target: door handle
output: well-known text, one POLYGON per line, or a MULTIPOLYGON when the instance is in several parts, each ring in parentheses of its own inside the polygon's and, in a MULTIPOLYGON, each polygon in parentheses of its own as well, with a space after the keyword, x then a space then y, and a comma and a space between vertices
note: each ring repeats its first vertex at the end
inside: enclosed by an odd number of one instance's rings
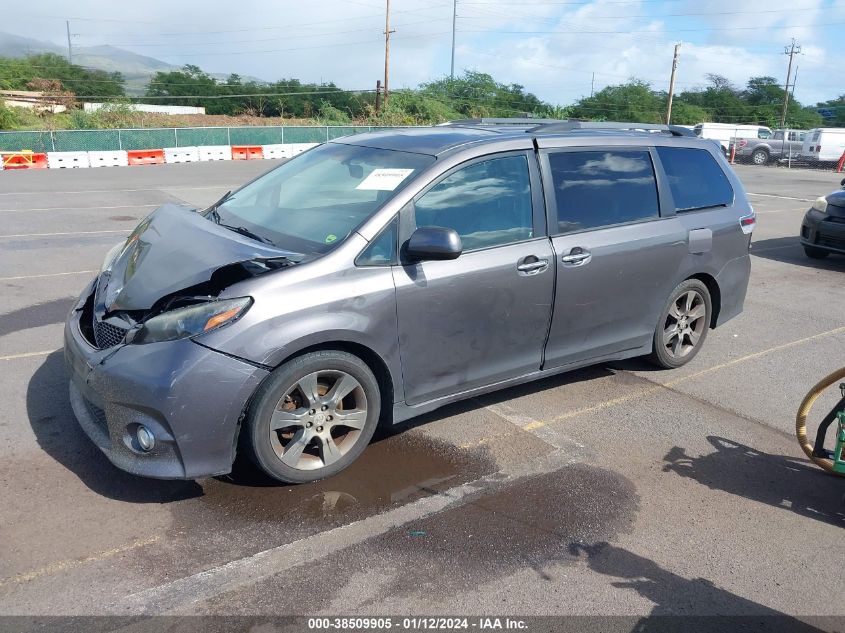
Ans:
POLYGON ((548 268, 548 260, 536 258, 535 256, 529 256, 518 262, 517 269, 518 271, 527 275, 536 274, 541 272, 548 268))
POLYGON ((575 247, 571 249, 570 253, 561 257, 562 263, 566 265, 582 265, 586 263, 590 260, 591 256, 590 252, 580 247, 575 247))

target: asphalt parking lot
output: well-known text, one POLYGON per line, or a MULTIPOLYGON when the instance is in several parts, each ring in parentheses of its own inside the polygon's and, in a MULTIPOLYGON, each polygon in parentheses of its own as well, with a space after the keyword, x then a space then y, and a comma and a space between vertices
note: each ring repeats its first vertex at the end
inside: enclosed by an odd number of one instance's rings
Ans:
POLYGON ((794 416, 802 396, 817 380, 845 363, 845 258, 807 260, 796 239, 800 220, 812 200, 839 186, 835 173, 737 166, 758 214, 751 283, 743 315, 711 333, 701 354, 683 369, 659 372, 638 361, 598 366, 451 406, 379 437, 354 466, 334 479, 296 487, 275 486, 244 466, 228 477, 187 482, 164 482, 135 478, 114 469, 79 429, 69 406, 61 348, 63 319, 83 286, 97 271, 106 252, 146 214, 164 201, 206 206, 233 187, 273 166, 271 160, 102 169, 0 172, 0 500, 0 613, 21 615, 180 613, 225 614, 732 615, 845 616, 845 479, 831 477, 807 463, 793 435, 794 416))

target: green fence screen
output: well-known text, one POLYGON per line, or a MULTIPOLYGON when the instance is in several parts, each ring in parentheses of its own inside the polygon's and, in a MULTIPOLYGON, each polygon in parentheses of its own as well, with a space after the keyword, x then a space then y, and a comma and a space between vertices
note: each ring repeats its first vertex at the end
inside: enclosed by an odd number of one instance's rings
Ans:
POLYGON ((62 151, 82 151, 146 149, 208 145, 260 145, 290 143, 319 143, 345 136, 385 128, 375 128, 368 126, 249 126, 237 127, 167 128, 34 131, 0 131, 0 151, 31 150, 37 152, 62 151))

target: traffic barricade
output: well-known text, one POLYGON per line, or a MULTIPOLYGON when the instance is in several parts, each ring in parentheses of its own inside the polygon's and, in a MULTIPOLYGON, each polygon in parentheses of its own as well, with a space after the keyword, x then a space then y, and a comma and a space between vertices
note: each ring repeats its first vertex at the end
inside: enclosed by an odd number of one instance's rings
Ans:
POLYGON ((0 155, 4 169, 43 169, 48 167, 47 153, 37 153, 30 150, 21 150, 16 152, 2 152, 0 155))
POLYGON ((136 165, 164 164, 164 151, 161 149, 147 149, 143 150, 127 150, 127 158, 129 166, 136 165))
POLYGON ((232 158, 232 148, 228 145, 218 145, 214 146, 197 146, 200 161, 231 160, 232 158))
POLYGON ((232 146, 231 151, 233 160, 244 160, 263 159, 262 146, 232 146))
POLYGON ((48 167, 52 169, 63 168, 87 168, 90 166, 88 152, 86 151, 66 151, 62 152, 47 152, 48 167))
POLYGON ((127 151, 123 150, 116 150, 112 151, 88 151, 90 167, 125 166, 128 165, 127 151))
POLYGON ((182 163, 199 161, 199 157, 198 148, 193 146, 187 147, 176 147, 164 148, 164 153, 165 163, 182 163))

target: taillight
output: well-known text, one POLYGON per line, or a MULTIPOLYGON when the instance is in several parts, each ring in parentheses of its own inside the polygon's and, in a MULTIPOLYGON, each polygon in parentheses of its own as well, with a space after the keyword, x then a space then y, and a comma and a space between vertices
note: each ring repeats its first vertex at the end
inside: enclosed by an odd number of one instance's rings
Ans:
POLYGON ((821 149, 821 145, 818 145, 816 149, 816 152, 820 153, 822 148, 821 149))
POLYGON ((744 234, 751 234, 756 226, 756 213, 752 210, 750 214, 741 217, 739 221, 740 223, 741 229, 744 234))
POLYGON ((745 147, 747 144, 747 140, 743 139, 739 141, 739 146, 741 147, 745 147))

